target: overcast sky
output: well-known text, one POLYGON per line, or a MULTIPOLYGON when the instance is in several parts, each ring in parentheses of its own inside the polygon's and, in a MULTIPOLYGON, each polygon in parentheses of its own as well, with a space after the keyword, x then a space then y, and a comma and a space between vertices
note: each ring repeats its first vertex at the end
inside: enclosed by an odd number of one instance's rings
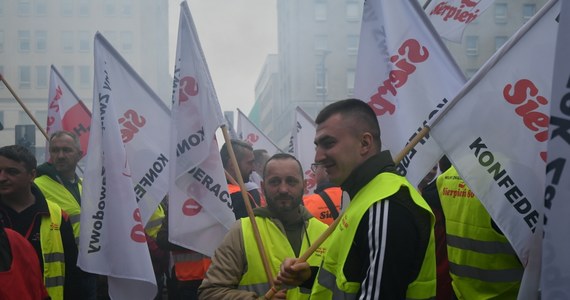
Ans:
MULTIPOLYGON (((276 0, 188 0, 188 5, 196 26, 199 37, 222 109, 234 111, 238 108, 247 114, 251 109, 254 103, 254 88, 267 54, 277 53, 277 31, 276 0)), ((180 9, 179 0, 170 0, 169 4, 170 46, 170 70, 173 70, 173 58, 175 54, 180 9)))

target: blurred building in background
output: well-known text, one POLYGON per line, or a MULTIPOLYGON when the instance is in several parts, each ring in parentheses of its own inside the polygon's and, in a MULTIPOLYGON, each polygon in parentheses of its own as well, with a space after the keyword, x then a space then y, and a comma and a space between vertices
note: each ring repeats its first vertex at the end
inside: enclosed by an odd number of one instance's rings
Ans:
MULTIPOLYGON (((283 149, 287 148, 294 118, 293 112, 296 106, 301 106, 313 119, 323 106, 331 102, 353 96, 354 81, 363 4, 363 0, 277 0, 278 32, 278 54, 269 54, 256 83, 255 92, 256 101, 249 116, 269 137, 283 149)), ((465 31, 461 44, 445 42, 464 74, 469 78, 477 71, 498 48, 545 4, 548 0, 522 0, 518 1, 496 0, 478 19, 470 24, 465 31)))
MULTIPOLYGON (((101 32, 147 83, 169 106, 172 89, 172 80, 169 74, 168 53, 168 0, 103 0, 99 1, 79 0, 0 0, 0 72, 41 125, 45 126, 47 115, 50 65, 54 65, 75 92, 91 111, 93 92, 93 39, 96 32, 101 32)), ((45 138, 37 128, 30 133, 33 123, 5 86, 0 83, 0 122, 4 127, 0 134, 0 147, 18 142, 34 146, 36 155, 40 163, 44 160, 45 138)))

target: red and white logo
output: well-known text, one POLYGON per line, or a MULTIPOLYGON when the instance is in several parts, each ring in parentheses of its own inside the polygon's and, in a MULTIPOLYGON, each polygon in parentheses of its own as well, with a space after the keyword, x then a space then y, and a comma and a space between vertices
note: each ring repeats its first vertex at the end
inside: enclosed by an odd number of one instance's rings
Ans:
POLYGON ((196 215, 202 210, 202 206, 195 200, 191 198, 188 198, 184 203, 182 209, 183 214, 187 216, 192 216, 196 215))

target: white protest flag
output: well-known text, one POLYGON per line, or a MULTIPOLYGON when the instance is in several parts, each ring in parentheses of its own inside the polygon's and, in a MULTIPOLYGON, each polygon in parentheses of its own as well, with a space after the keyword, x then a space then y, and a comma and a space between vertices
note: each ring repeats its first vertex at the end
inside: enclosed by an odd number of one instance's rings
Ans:
MULTIPOLYGON (((381 129, 382 148, 390 151, 394 157, 413 139, 426 123, 445 107, 461 88, 465 81, 464 77, 416 0, 395 1, 391 0, 369 0, 364 3, 364 8, 355 82, 355 97, 368 103, 376 113, 381 129)), ((405 156, 397 167, 415 187, 436 163, 442 155, 441 150, 430 137, 426 136, 405 156)))
POLYGON ((169 238, 171 242, 204 254, 211 256, 235 220, 224 172, 215 135, 217 128, 224 123, 224 117, 221 110, 200 44, 193 20, 186 1, 181 3, 174 82, 173 102, 171 116, 171 183, 169 197, 169 238))
POLYGON ((542 278, 541 283, 542 299, 570 299, 570 257, 567 252, 570 247, 570 201, 570 139, 570 60, 566 57, 570 51, 570 24, 570 1, 562 1, 560 17, 560 27, 567 30, 558 30, 551 104, 551 109, 548 148, 548 162, 546 170, 545 217, 542 265, 542 278))
POLYGON ((307 194, 313 193, 313 192, 317 185, 315 175, 311 170, 311 165, 314 161, 315 155, 314 139, 316 130, 316 125, 313 120, 302 108, 297 106, 295 112, 295 127, 293 131, 293 142, 294 156, 299 160, 304 171, 305 177, 307 181, 307 186, 305 192, 307 194))
POLYGON ((283 152, 281 149, 272 142, 270 138, 265 135, 244 113, 239 109, 237 109, 238 113, 238 135, 240 139, 245 141, 252 145, 253 149, 263 149, 267 150, 268 154, 271 155, 278 153, 283 152))
MULTIPOLYGON (((155 278, 144 231, 142 211, 137 204, 137 189, 133 189, 135 177, 134 166, 147 164, 158 165, 148 156, 139 155, 152 150, 145 148, 146 143, 140 143, 134 148, 136 141, 142 138, 149 139, 144 129, 156 122, 167 123, 168 114, 154 102, 159 100, 105 39, 101 34, 97 33, 94 40, 95 69, 93 115, 82 196, 81 231, 78 264, 85 271, 108 276, 109 294, 112 299, 152 299, 156 294, 155 278)), ((154 139, 160 140, 167 128, 160 132, 155 132, 154 139)), ((155 184, 158 178, 152 177, 155 184)))
POLYGON ((460 43, 465 29, 467 25, 477 19, 495 0, 432 0, 426 8, 425 11, 427 15, 441 37, 452 42, 460 43))
POLYGON ((233 121, 230 121, 226 115, 225 116, 224 115, 227 125, 230 136, 230 138, 234 139, 238 139, 238 136, 236 131, 233 125, 233 121))
POLYGON ((479 199, 510 242, 523 265, 528 266, 530 259, 535 259, 530 254, 534 232, 540 233, 542 229, 539 223, 544 195, 546 149, 548 137, 549 101, 552 83, 554 47, 558 25, 556 19, 559 9, 555 1, 550 1, 509 40, 472 78, 453 101, 454 105, 432 124, 431 135, 442 148, 467 184, 479 199))
MULTIPOLYGON (((71 88, 52 64, 50 74, 50 83, 47 121, 46 126, 46 132, 49 136, 53 133, 60 130, 65 130, 73 133, 79 138, 84 157, 87 153, 87 150, 89 137, 89 133, 91 121, 91 114, 88 109, 71 88)), ((49 151, 46 151, 46 161, 49 161, 49 151)), ((50 148, 46 145, 46 149, 50 148)))

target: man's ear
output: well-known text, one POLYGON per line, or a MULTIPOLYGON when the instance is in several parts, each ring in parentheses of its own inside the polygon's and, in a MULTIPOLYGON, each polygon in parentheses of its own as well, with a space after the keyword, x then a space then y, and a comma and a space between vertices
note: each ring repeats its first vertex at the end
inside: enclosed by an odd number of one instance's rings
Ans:
POLYGON ((372 135, 368 132, 364 132, 362 135, 361 140, 361 147, 360 154, 364 156, 371 152, 373 147, 373 139, 372 135))

